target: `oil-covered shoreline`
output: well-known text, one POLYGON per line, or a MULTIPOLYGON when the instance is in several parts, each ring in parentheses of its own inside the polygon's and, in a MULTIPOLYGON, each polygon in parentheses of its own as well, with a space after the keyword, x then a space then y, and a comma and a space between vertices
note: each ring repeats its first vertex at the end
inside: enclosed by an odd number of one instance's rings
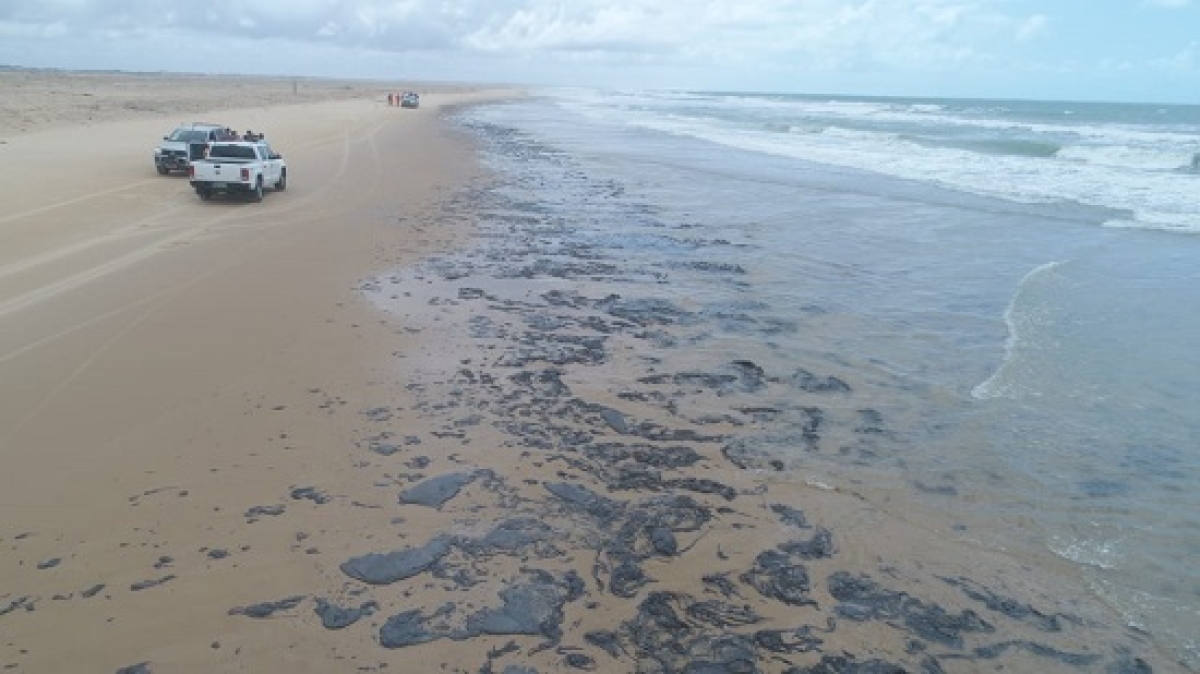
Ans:
MULTIPOLYGON (((553 191, 507 182, 528 177, 508 175, 446 203, 446 217, 478 218, 479 243, 464 253, 438 256, 363 285, 398 325, 423 325, 421 353, 397 353, 397 372, 417 401, 409 410, 372 409, 370 429, 358 442, 373 467, 397 479, 397 531, 415 510, 439 523, 435 533, 401 533, 399 545, 369 548, 341 562, 352 601, 340 609, 358 613, 383 649, 408 649, 431 665, 439 642, 457 642, 462 671, 814 672, 973 671, 1002 666, 1025 671, 1151 672, 1160 660, 1153 646, 1094 602, 1037 592, 1040 581, 1021 579, 1021 564, 968 546, 941 545, 935 532, 912 529, 852 492, 804 480, 806 454, 870 450, 903 434, 844 377, 812 367, 777 371, 757 360, 762 354, 714 361, 704 350, 708 336, 733 319, 764 336, 803 328, 778 323, 749 303, 732 316, 697 310, 688 297, 671 297, 670 259, 653 269, 633 265, 601 234, 606 218, 630 216, 618 187, 573 171, 567 158, 515 135, 490 139, 505 150, 557 164, 565 176, 553 191), (593 205, 568 216, 555 206, 522 197, 566 192, 569 203, 593 205), (397 422, 420 417, 428 435, 408 433, 397 422)), ((729 246, 641 213, 647 234, 696 251, 729 246)), ((737 282, 744 273, 718 253, 692 270, 737 282)))

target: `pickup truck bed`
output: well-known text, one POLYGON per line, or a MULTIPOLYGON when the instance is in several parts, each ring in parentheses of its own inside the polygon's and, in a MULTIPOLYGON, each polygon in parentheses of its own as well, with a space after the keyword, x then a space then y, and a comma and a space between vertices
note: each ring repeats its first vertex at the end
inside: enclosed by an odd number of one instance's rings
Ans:
POLYGON ((272 151, 266 141, 219 142, 211 144, 206 158, 193 161, 189 169, 190 183, 201 199, 208 200, 215 194, 238 194, 247 196, 254 201, 261 201, 265 187, 270 187, 277 191, 285 191, 287 182, 287 168, 282 156, 272 151))

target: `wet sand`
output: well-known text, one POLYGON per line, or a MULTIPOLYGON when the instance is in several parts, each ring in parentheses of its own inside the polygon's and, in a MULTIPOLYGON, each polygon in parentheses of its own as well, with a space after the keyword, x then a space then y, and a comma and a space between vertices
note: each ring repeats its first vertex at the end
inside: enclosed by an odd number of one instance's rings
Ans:
MULTIPOLYGON (((1067 565, 1051 573, 948 535, 954 519, 913 523, 886 510, 887 496, 827 488, 743 440, 749 428, 779 425, 801 444, 888 434, 850 380, 822 372, 771 373, 749 359, 698 371, 684 357, 652 358, 654 343, 687 337, 687 307, 627 301, 588 290, 585 251, 559 275, 578 279, 573 293, 539 291, 539 247, 566 224, 543 222, 493 195, 468 143, 438 119, 439 107, 514 94, 509 90, 424 86, 420 110, 388 108, 383 87, 321 83, 329 93, 296 103, 288 80, 246 106, 241 82, 208 82, 212 95, 169 110, 128 108, 129 88, 194 91, 194 79, 18 73, 45 89, 98 101, 83 117, 35 95, 20 126, 0 130, 0 493, 0 666, 8 671, 253 672, 389 671, 608 672, 1175 671, 1144 635, 1125 629, 1097 600, 1058 587, 1067 565), (182 177, 155 175, 150 152, 159 137, 190 116, 265 132, 290 163, 289 188, 257 204, 197 199, 182 177)), ((18 85, 0 72, 0 93, 18 85)))

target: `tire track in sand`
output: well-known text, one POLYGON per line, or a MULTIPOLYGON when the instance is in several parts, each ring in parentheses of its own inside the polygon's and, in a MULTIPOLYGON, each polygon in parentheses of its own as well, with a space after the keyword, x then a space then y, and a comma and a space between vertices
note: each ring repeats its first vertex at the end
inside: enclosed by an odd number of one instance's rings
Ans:
MULTIPOLYGON (((134 313, 123 327, 86 355, 72 371, 56 384, 16 423, 0 437, 0 447, 5 446, 42 412, 74 381, 85 372, 106 352, 121 341, 129 332, 148 319, 174 295, 218 274, 240 261, 246 251, 260 244, 276 227, 267 227, 251 239, 240 245, 234 253, 203 272, 145 297, 132 301, 43 337, 0 356, 0 365, 87 328, 130 312, 134 313)), ((0 304, 0 318, 21 310, 140 261, 179 241, 203 232, 221 221, 234 219, 244 213, 240 210, 212 218, 164 240, 160 240, 118 258, 46 287, 0 304)), ((351 165, 352 144, 350 129, 342 134, 341 157, 337 171, 321 190, 286 210, 294 210, 321 194, 333 189, 335 183, 345 178, 351 165)), ((366 136, 369 152, 377 165, 379 159, 374 137, 382 125, 375 125, 366 136)))

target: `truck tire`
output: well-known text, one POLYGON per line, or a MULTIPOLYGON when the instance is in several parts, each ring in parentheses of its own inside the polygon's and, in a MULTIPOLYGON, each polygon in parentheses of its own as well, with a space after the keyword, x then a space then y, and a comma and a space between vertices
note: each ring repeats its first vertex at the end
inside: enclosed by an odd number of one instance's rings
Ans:
POLYGON ((285 168, 281 173, 280 178, 274 185, 274 189, 277 191, 285 191, 287 187, 287 173, 285 168))
POLYGON ((163 165, 157 164, 156 166, 157 172, 161 175, 166 175, 169 173, 169 169, 163 165))
POLYGON ((208 189, 198 188, 196 192, 200 199, 204 201, 211 199, 212 195, 212 191, 208 189))
POLYGON ((253 202, 261 202, 263 198, 263 185, 262 178, 260 175, 256 181, 254 189, 250 195, 250 200, 253 202))

